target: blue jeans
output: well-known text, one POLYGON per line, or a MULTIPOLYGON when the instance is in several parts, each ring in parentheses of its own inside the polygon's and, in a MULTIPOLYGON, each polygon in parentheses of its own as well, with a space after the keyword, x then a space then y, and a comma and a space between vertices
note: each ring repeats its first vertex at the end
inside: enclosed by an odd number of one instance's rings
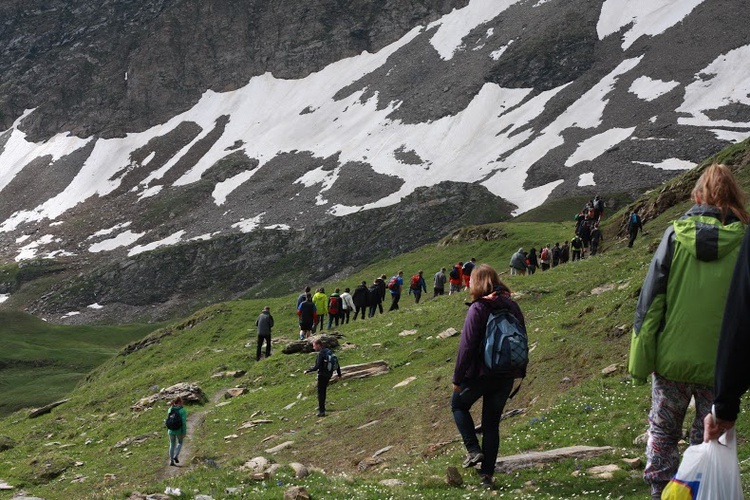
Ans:
POLYGON ((184 434, 169 434, 169 442, 170 440, 169 452, 170 460, 178 457, 181 450, 182 445, 184 437, 184 434))
POLYGON ((456 425, 462 437, 464 445, 468 452, 482 452, 484 456, 480 470, 480 474, 493 475, 499 447, 499 425, 504 406, 513 387, 513 379, 507 378, 500 379, 484 377, 474 380, 466 381, 460 385, 460 391, 453 391, 451 402, 451 407, 456 425), (480 397, 483 398, 481 419, 483 435, 483 443, 480 447, 475 429, 475 425, 470 412, 470 408, 480 397))

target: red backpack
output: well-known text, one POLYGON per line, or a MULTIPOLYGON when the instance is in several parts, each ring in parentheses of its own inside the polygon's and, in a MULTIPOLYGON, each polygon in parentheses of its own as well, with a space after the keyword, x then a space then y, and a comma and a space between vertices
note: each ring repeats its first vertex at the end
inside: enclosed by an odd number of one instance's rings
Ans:
POLYGON ((390 280, 387 285, 388 290, 396 290, 398 287, 398 276, 393 276, 390 280))
POLYGON ((421 288, 420 285, 421 276, 417 274, 417 275, 412 276, 411 281, 410 288, 413 290, 418 290, 421 288))
POLYGON ((540 255, 541 259, 545 261, 548 260, 549 260, 549 251, 545 246, 542 251, 540 255))
POLYGON ((328 309, 328 313, 333 316, 338 315, 340 308, 340 302, 341 300, 339 296, 332 296, 329 298, 328 309))

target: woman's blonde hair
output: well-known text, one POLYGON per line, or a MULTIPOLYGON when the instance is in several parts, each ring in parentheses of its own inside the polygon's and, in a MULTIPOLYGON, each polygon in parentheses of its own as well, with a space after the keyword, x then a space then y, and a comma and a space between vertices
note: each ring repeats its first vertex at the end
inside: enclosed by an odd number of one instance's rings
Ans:
POLYGON ((714 163, 705 170, 696 183, 691 193, 693 200, 697 203, 710 205, 720 209, 722 216, 722 223, 726 224, 727 216, 731 213, 745 224, 750 223, 750 215, 745 207, 745 195, 731 170, 723 164, 714 163))
POLYGON ((501 280, 496 270, 488 264, 484 263, 478 265, 472 270, 470 282, 470 293, 474 301, 493 292, 497 286, 501 286, 509 291, 509 289, 501 280))

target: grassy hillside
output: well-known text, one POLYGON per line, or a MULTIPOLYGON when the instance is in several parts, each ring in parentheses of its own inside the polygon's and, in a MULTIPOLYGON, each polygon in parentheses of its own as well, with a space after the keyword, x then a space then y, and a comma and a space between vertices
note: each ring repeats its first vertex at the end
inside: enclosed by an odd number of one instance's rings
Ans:
POLYGON ((0 388, 4 396, 0 402, 0 417, 22 408, 41 406, 64 397, 93 369, 112 357, 125 345, 144 336, 155 329, 155 325, 103 326, 72 326, 52 325, 22 312, 0 312, 0 388))
MULTIPOLYGON (((412 297, 404 296, 401 310, 339 327, 344 337, 338 353, 342 366, 385 359, 391 371, 378 377, 335 383, 329 390, 329 417, 317 419, 314 376, 301 373, 314 362, 311 354, 282 355, 282 345, 296 337, 295 296, 217 304, 149 335, 150 346, 121 353, 93 371, 70 396, 72 401, 33 421, 20 412, 0 422, 0 443, 11 443, 0 455, 0 479, 42 498, 125 498, 133 492, 158 493, 169 487, 182 489, 184 499, 200 494, 224 499, 226 488, 239 488, 237 497, 279 499, 290 485, 305 485, 315 498, 488 498, 493 495, 476 489, 477 478, 462 470, 467 485, 457 489, 445 484, 445 467, 460 464, 464 453, 449 409, 450 385, 458 338, 438 339, 438 334, 449 328, 460 330, 466 312, 465 295, 444 296, 414 305, 412 297), (146 411, 133 411, 133 403, 183 380, 199 384, 209 398, 207 403, 187 407, 194 419, 186 463, 179 469, 167 467, 167 444, 163 422, 167 407, 165 401, 146 411), (284 465, 297 461, 314 469, 312 476, 298 480, 287 466, 271 479, 257 482, 240 466, 258 455, 284 465), (274 352, 270 358, 255 363, 254 320, 264 305, 269 305, 276 320, 274 352), (248 388, 249 393, 225 401, 224 390, 235 385, 248 388), (212 376, 219 371, 248 370, 238 379, 212 376), (264 451, 289 440, 294 444, 276 453, 264 451), (243 422, 263 419, 269 422, 242 429, 243 422), (399 479, 401 486, 382 486, 382 479, 399 479), (403 388, 394 386, 413 377, 403 388)), ((518 396, 505 408, 525 411, 501 423, 501 456, 574 445, 611 446, 614 450, 597 458, 573 460, 497 475, 500 498, 645 498, 649 493, 639 470, 629 470, 619 459, 644 456, 644 445, 632 442, 646 431, 651 388, 632 385, 625 371, 634 307, 653 249, 665 227, 691 204, 681 196, 671 196, 672 204, 663 204, 664 192, 655 192, 635 202, 646 212, 646 234, 630 250, 618 236, 622 214, 613 214, 606 225, 604 254, 531 276, 505 277, 526 316, 532 349, 528 375, 518 396), (594 478, 587 470, 592 466, 614 463, 622 468, 609 479, 594 478), (615 363, 620 367, 613 375, 602 376, 602 369, 615 363)), ((403 269, 407 277, 422 268, 428 276, 440 267, 474 256, 504 272, 513 250, 571 238, 572 223, 525 222, 466 228, 436 244, 363 269, 339 283, 324 283, 327 291, 403 269)), ((739 436, 748 436, 750 421, 744 412, 738 423, 739 436)), ((750 458, 750 444, 741 437, 740 461, 750 458)), ((741 463, 746 488, 750 488, 750 464, 741 463)), ((750 171, 739 173, 747 191, 750 186, 750 171)), ((739 152, 733 159, 746 165, 745 152, 739 152)))

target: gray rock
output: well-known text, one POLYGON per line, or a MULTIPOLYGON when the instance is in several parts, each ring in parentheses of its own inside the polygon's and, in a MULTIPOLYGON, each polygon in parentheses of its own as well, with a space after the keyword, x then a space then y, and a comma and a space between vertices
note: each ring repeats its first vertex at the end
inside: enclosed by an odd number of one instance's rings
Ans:
POLYGON ((446 475, 447 485, 455 487, 459 487, 463 485, 463 479, 458 469, 454 466, 449 466, 446 471, 446 475))
POLYGON ((299 486, 295 486, 288 489, 284 492, 284 500, 310 500, 311 496, 305 487, 299 486))
POLYGON ((307 477, 309 474, 307 467, 300 463, 293 462, 288 465, 294 470, 296 479, 301 479, 307 477))

